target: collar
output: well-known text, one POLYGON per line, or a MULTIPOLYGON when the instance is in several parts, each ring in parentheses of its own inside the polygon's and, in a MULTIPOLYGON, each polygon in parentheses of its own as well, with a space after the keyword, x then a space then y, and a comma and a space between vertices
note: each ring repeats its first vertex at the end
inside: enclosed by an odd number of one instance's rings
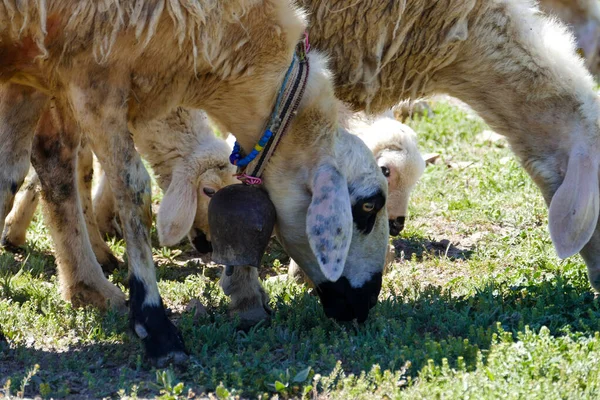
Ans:
POLYGON ((289 127, 304 93, 308 79, 309 69, 309 60, 307 54, 310 48, 307 31, 305 33, 303 39, 297 46, 291 64, 287 71, 282 85, 280 89, 270 118, 265 127, 264 134, 248 155, 242 158, 240 145, 236 142, 230 158, 231 163, 238 166, 238 180, 250 185, 262 185, 262 175, 266 166, 289 127))

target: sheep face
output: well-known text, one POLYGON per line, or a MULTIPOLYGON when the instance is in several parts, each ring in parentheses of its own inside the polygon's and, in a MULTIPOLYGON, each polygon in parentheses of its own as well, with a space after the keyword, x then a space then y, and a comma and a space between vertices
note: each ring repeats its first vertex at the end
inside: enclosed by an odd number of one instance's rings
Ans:
POLYGON ((376 303, 380 291, 388 241, 387 211, 385 206, 387 195, 387 184, 371 152, 360 139, 341 130, 335 139, 335 157, 324 157, 297 169, 295 177, 283 179, 290 169, 284 160, 273 159, 273 168, 268 169, 266 177, 267 188, 277 210, 276 234, 284 248, 315 285, 327 316, 338 320, 345 321, 356 319, 361 322, 367 318, 369 311, 376 303))
POLYGON ((188 234, 188 238, 190 242, 199 253, 204 254, 212 252, 212 245, 210 241, 209 225, 208 220, 208 206, 211 198, 217 191, 226 186, 238 183, 234 176, 235 172, 235 167, 229 164, 225 164, 217 168, 209 169, 200 176, 199 180, 197 208, 192 228, 188 234))
POLYGON ((372 151, 382 172, 388 183, 388 191, 387 208, 389 219, 389 234, 396 237, 403 229, 408 212, 408 206, 410 194, 425 169, 425 163, 418 149, 415 131, 393 118, 383 117, 369 124, 354 125, 361 137, 372 151))

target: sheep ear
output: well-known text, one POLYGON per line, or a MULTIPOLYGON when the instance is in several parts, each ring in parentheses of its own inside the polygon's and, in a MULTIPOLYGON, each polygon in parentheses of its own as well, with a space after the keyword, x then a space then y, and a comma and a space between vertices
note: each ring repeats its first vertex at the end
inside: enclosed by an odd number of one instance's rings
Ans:
POLYGON ((306 230, 310 246, 318 261, 321 270, 326 278, 332 281, 337 281, 343 273, 346 259, 352 238, 353 222, 350 198, 346 180, 336 167, 330 164, 324 164, 319 166, 313 178, 312 185, 312 199, 307 213, 306 230))
POLYGON ((179 174, 173 174, 172 180, 164 196, 159 208, 157 219, 157 227, 160 244, 163 246, 173 246, 180 242, 191 229, 194 221, 197 209, 198 193, 198 189, 191 179, 187 179, 179 174))
POLYGON ((570 257, 580 251, 590 239, 596 227, 599 214, 599 198, 598 159, 579 146, 574 146, 570 153, 566 175, 563 182, 552 198, 549 210, 549 229, 552 240, 559 257, 564 258, 570 257))

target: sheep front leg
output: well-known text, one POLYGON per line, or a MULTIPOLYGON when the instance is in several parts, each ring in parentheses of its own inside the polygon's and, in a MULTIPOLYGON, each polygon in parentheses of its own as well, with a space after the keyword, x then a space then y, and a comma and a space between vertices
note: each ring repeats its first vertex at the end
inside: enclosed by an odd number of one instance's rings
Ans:
POLYGON ((100 264, 104 272, 111 272, 118 268, 119 262, 103 239, 99 231, 96 221, 91 195, 93 172, 93 156, 86 139, 82 138, 81 145, 78 154, 78 178, 79 192, 82 204, 83 213, 92 247, 97 260, 100 264))
POLYGON ((14 252, 18 252, 21 246, 25 245, 27 231, 39 202, 39 195, 41 188, 39 178, 35 170, 31 168, 23 187, 16 195, 12 209, 6 219, 3 233, 0 242, 5 249, 14 252))
POLYGON ((96 85, 86 82, 81 86, 73 85, 71 89, 72 102, 77 118, 87 135, 93 150, 98 158, 113 191, 118 208, 124 238, 126 243, 129 268, 130 310, 130 324, 132 329, 143 342, 146 354, 161 367, 171 362, 183 363, 187 358, 181 334, 168 318, 158 288, 150 240, 150 229, 152 224, 150 178, 135 147, 128 129, 126 110, 127 92, 120 84, 109 80, 106 84, 96 85))
POLYGON ((92 250, 84 220, 76 183, 77 157, 80 135, 77 125, 67 112, 67 108, 57 101, 52 107, 48 105, 43 112, 36 130, 33 144, 31 161, 39 177, 42 188, 42 200, 44 207, 45 220, 55 245, 58 273, 63 297, 75 304, 92 304, 101 308, 106 307, 107 302, 112 306, 120 309, 125 307, 125 298, 123 292, 105 278, 92 250))
POLYGON ((26 176, 30 166, 30 158, 31 146, 35 127, 43 107, 47 101, 47 97, 31 88, 14 84, 7 84, 0 91, 0 161, 3 165, 0 169, 0 232, 3 231, 5 220, 13 205, 14 197, 26 176))
POLYGON ((220 282, 221 287, 226 295, 230 296, 231 300, 229 307, 231 316, 239 316, 240 320, 238 328, 242 330, 247 330, 261 321, 269 319, 271 310, 268 304, 269 298, 259 281, 258 276, 258 270, 254 267, 239 266, 233 268, 233 274, 229 276, 223 271, 220 282))

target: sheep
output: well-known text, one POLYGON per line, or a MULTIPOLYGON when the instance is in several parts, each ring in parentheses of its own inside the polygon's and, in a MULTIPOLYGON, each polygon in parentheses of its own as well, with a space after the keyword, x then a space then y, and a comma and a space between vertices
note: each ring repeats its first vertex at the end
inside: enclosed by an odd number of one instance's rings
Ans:
POLYGON ((578 51, 586 58, 586 65, 593 74, 598 74, 599 61, 600 29, 600 3, 596 0, 540 0, 539 5, 542 10, 551 15, 555 15, 570 26, 574 33, 577 40, 578 51))
MULTIPOLYGON (((342 107, 340 123, 364 142, 374 155, 380 168, 388 183, 388 196, 386 204, 389 220, 389 232, 391 236, 396 236, 404 229, 405 219, 407 215, 410 193, 425 170, 425 162, 420 153, 417 144, 416 133, 410 127, 397 121, 391 109, 378 116, 369 116, 363 113, 353 113, 342 107)), ((292 258, 288 268, 288 277, 299 283, 304 283, 314 287, 311 281, 306 276, 296 262, 292 258)), ((394 248, 390 245, 387 252, 384 273, 393 262, 395 254, 394 248)))
POLYGON ((404 228, 405 220, 408 213, 408 206, 410 194, 425 169, 425 162, 420 153, 417 144, 416 133, 411 128, 395 119, 393 112, 390 110, 378 117, 370 117, 362 113, 355 114, 345 122, 347 129, 361 138, 373 153, 382 171, 388 182, 388 191, 387 208, 389 220, 389 231, 391 236, 397 236, 404 228))
POLYGON ((600 163, 599 102, 592 78, 576 53, 572 35, 565 26, 541 13, 535 2, 526 0, 498 0, 408 1, 366 0, 353 2, 351 7, 344 1, 302 0, 312 17, 309 32, 312 47, 328 53, 337 96, 356 110, 365 110, 370 113, 382 112, 406 98, 425 98, 435 94, 448 94, 465 102, 479 114, 493 130, 505 136, 524 167, 540 189, 549 209, 549 226, 550 236, 559 257, 565 258, 579 252, 586 262, 590 281, 595 290, 600 291, 600 249, 598 167, 600 163))
MULTIPOLYGON (((77 296, 100 303, 103 298, 115 306, 124 305, 124 295, 104 278, 91 250, 74 181, 76 157, 82 131, 99 159, 115 196, 129 261, 129 306, 131 327, 144 344, 146 355, 160 364, 170 361, 182 362, 187 358, 181 334, 167 318, 156 281, 149 236, 151 220, 149 178, 129 132, 145 132, 148 123, 178 106, 202 109, 226 131, 234 133, 246 155, 259 139, 290 65, 308 71, 293 55, 306 26, 306 16, 289 0, 175 1, 141 0, 133 4, 126 0, 112 0, 101 4, 71 0, 56 2, 19 1, 18 6, 10 0, 0 5, 0 81, 25 84, 53 97, 44 107, 34 134, 31 160, 39 176, 56 251, 60 278, 69 298, 77 296)), ((337 123, 337 102, 325 60, 318 52, 311 52, 306 88, 292 121, 263 173, 263 185, 277 209, 276 234, 287 252, 295 259, 319 289, 326 316, 364 321, 379 294, 387 244, 386 182, 372 154, 360 140, 346 133, 337 123)), ((156 221, 162 245, 176 244, 191 229, 197 204, 197 193, 185 170, 175 169, 156 221)), ((13 166, 24 162, 22 157, 10 157, 0 170, 0 199, 13 200, 9 193, 13 181, 17 189, 25 174, 13 166)), ((27 150, 21 143, 31 142, 31 131, 0 130, 3 143, 11 144, 14 155, 27 150)), ((257 291, 245 290, 259 283, 255 278, 239 289, 257 296, 257 291)))
MULTIPOLYGON (((152 130, 151 135, 135 135, 134 140, 139 151, 150 163, 155 173, 160 187, 165 192, 169 186, 173 170, 180 169, 186 170, 190 178, 195 180, 198 192, 198 204, 194 224, 188 235, 191 243, 201 253, 207 253, 213 250, 210 243, 207 211, 210 198, 220 188, 238 182, 234 177, 235 167, 228 160, 230 149, 224 141, 216 137, 208 125, 206 114, 198 110, 187 110, 179 108, 166 117, 150 122, 147 127, 152 130)), ((115 221, 117 212, 114 207, 114 198, 103 171, 93 199, 93 213, 89 213, 92 219, 95 213, 97 228, 88 219, 88 212, 85 212, 87 228, 95 255, 105 272, 111 272, 119 263, 101 239, 107 234, 115 234, 118 226, 115 221)), ((25 185, 17 195, 14 206, 6 221, 1 243, 5 248, 16 249, 25 242, 25 235, 38 203, 40 187, 39 179, 32 168, 25 185)), ((80 148, 78 156, 79 178, 90 176, 87 160, 91 157, 88 147, 80 148)), ((89 188, 80 186, 79 195, 89 195, 89 188)), ((88 177, 85 182, 92 182, 88 177)))

